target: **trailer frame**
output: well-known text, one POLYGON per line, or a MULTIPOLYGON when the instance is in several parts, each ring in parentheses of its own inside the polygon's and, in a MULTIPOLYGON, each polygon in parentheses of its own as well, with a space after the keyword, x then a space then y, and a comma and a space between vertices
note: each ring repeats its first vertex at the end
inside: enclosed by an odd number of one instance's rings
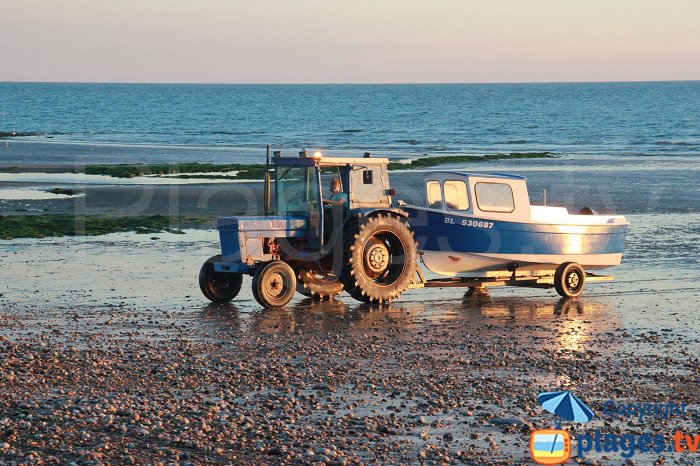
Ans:
MULTIPOLYGON (((538 275, 528 276, 517 276, 514 271, 510 277, 452 277, 444 278, 426 279, 422 271, 419 266, 417 274, 418 278, 417 282, 410 285, 409 288, 415 289, 424 288, 469 288, 470 292, 481 293, 487 293, 487 287, 508 286, 531 288, 548 289, 555 288, 555 274, 538 275)), ((602 275, 586 272, 585 277, 585 283, 607 282, 614 281, 615 277, 611 275, 602 275)))

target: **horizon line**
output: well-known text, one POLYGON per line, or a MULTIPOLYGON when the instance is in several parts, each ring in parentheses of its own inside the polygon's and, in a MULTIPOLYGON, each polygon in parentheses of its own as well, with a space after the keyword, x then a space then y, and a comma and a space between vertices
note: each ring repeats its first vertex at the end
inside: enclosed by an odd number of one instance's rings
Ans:
POLYGON ((669 80, 616 80, 600 81, 596 80, 590 81, 503 81, 447 82, 300 82, 296 83, 284 82, 215 82, 159 81, 56 81, 26 81, 0 80, 0 84, 95 84, 124 85, 224 85, 264 86, 283 85, 287 86, 336 85, 340 86, 361 85, 392 85, 396 86, 405 85, 498 85, 549 84, 596 84, 619 83, 666 83, 689 82, 700 82, 700 79, 673 79, 669 80))

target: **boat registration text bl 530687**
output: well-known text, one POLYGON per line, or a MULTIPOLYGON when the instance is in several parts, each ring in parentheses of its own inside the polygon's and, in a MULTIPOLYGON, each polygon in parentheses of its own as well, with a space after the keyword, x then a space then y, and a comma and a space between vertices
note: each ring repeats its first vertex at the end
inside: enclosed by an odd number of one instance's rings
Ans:
MULTIPOLYGON (((464 219, 460 222, 462 226, 466 226, 482 228, 492 228, 494 224, 493 222, 484 221, 480 221, 469 219, 464 219)), ((449 224, 456 224, 455 219, 451 217, 445 217, 444 223, 449 224)))

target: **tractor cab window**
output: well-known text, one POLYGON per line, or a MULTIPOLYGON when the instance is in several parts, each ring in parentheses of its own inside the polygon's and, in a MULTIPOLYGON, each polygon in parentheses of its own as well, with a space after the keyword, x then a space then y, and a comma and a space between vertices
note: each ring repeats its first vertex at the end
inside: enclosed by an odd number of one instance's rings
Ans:
POLYGON ((318 173, 316 167, 292 167, 278 166, 276 169, 276 189, 277 213, 282 215, 291 213, 306 212, 312 212, 319 208, 320 195, 318 173))

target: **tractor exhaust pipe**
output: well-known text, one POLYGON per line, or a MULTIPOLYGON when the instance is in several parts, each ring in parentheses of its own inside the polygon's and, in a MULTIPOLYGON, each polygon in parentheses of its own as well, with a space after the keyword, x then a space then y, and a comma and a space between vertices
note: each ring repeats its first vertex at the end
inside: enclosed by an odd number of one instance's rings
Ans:
POLYGON ((269 171, 270 167, 270 146, 271 145, 267 144, 266 149, 266 167, 264 179, 264 215, 267 216, 270 214, 270 200, 271 194, 270 179, 270 175, 269 171))

